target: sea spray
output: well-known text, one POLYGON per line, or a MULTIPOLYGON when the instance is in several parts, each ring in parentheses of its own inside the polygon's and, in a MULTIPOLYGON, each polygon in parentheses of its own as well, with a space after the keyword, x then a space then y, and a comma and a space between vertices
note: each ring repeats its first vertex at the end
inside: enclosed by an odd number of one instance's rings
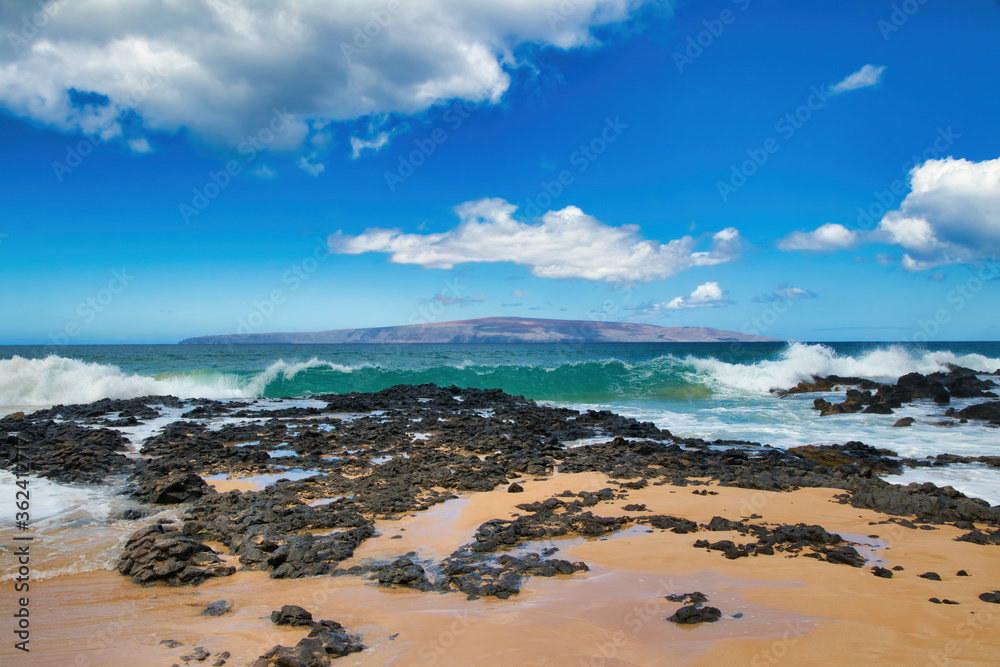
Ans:
POLYGON ((376 391, 398 384, 430 384, 499 389, 538 400, 615 404, 634 401, 658 403, 729 397, 757 397, 819 375, 861 376, 889 382, 908 372, 931 373, 955 364, 986 373, 1000 368, 1000 346, 982 343, 978 349, 931 349, 909 345, 848 346, 793 343, 786 345, 748 346, 742 357, 730 362, 726 345, 609 345, 584 347, 569 354, 553 345, 426 345, 237 346, 234 351, 206 347, 152 346, 122 346, 120 359, 93 347, 71 348, 73 352, 88 352, 92 358, 14 356, 0 360, 0 406, 42 406, 63 403, 87 403, 103 398, 127 398, 155 394, 170 394, 185 398, 273 398, 357 391, 376 391))

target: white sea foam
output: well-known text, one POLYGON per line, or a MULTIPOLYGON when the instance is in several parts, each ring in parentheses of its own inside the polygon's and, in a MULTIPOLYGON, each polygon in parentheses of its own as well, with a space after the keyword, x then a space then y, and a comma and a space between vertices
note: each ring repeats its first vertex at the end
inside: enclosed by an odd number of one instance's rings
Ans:
POLYGON ((957 464, 941 467, 916 468, 908 469, 901 475, 883 476, 885 480, 892 483, 905 485, 915 482, 931 482, 939 486, 950 486, 972 497, 982 498, 992 505, 1000 505, 1000 471, 979 463, 957 464))
POLYGON ((776 360, 766 360, 751 364, 736 364, 713 358, 687 357, 684 362, 698 371, 689 375, 689 381, 708 384, 714 391, 736 391, 762 393, 794 386, 800 381, 809 380, 814 376, 839 375, 888 380, 912 372, 929 373, 947 370, 946 364, 954 364, 989 374, 1000 367, 1000 360, 977 354, 959 355, 949 351, 925 352, 910 350, 898 345, 877 348, 858 356, 840 356, 831 347, 815 344, 791 343, 776 360))
POLYGON ((16 356, 9 359, 0 359, 0 406, 38 407, 60 404, 85 404, 104 398, 125 399, 148 395, 172 395, 185 398, 234 399, 260 397, 271 382, 281 379, 290 380, 303 371, 318 368, 325 368, 335 372, 348 373, 370 365, 343 365, 314 358, 307 362, 290 363, 280 360, 271 363, 268 368, 246 379, 235 374, 216 371, 192 371, 151 376, 124 372, 115 365, 92 363, 53 355, 42 359, 29 359, 16 356))
MULTIPOLYGON (((114 518, 123 510, 140 505, 120 495, 118 487, 65 484, 32 476, 26 478, 30 499, 28 535, 32 536, 32 579, 42 580, 54 576, 113 568, 127 536, 139 528, 157 519, 175 515, 180 512, 174 507, 139 521, 127 521, 114 518)), ((0 583, 12 580, 18 570, 12 550, 0 548, 0 583)), ((17 510, 13 502, 0 503, 0 523, 12 527, 17 510)), ((9 490, 12 498, 17 478, 7 471, 0 471, 0 489, 9 490)))
POLYGON ((52 355, 42 359, 28 359, 15 356, 10 359, 0 359, 0 405, 43 406, 62 404, 88 403, 104 398, 124 399, 147 395, 174 395, 187 398, 236 398, 246 396, 245 391, 239 387, 235 376, 223 374, 179 375, 158 378, 124 372, 116 366, 81 361, 52 355))
POLYGON ((315 357, 306 362, 300 362, 288 363, 283 360, 279 360, 270 364, 267 369, 253 377, 245 388, 246 396, 261 396, 269 384, 279 379, 291 380, 300 373, 308 370, 325 368, 332 371, 342 373, 350 373, 363 368, 377 368, 374 364, 366 363, 354 365, 347 365, 321 360, 315 357))

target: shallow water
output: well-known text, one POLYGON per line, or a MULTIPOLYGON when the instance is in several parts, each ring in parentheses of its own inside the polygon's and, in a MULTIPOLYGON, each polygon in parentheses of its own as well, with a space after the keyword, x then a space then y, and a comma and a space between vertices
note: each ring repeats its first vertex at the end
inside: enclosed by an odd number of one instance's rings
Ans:
MULTIPOLYGON (((62 348, 63 356, 50 356, 44 347, 0 347, 0 414, 70 403, 162 393, 229 400, 256 399, 247 411, 292 407, 325 407, 325 402, 305 397, 280 402, 276 397, 332 392, 377 390, 399 383, 430 382, 501 389, 541 401, 582 410, 608 410, 653 423, 681 437, 747 440, 784 448, 807 444, 831 444, 857 440, 910 457, 930 457, 944 452, 971 456, 1000 454, 1000 430, 980 423, 955 424, 942 416, 945 408, 920 400, 889 415, 841 415, 821 417, 810 407, 817 396, 841 401, 843 394, 777 396, 769 390, 788 387, 811 376, 833 373, 888 380, 910 371, 931 372, 955 362, 985 373, 1000 368, 1000 343, 945 343, 928 346, 872 344, 792 344, 745 345, 713 344, 564 345, 262 346, 86 346, 62 348), (906 415, 916 420, 912 427, 896 428, 892 424, 906 415)), ((111 489, 71 488, 31 477, 36 525, 41 534, 81 553, 79 569, 108 566, 108 549, 95 544, 117 544, 126 529, 112 518, 128 504, 111 489)), ((930 481, 1000 504, 1000 470, 976 464, 911 469, 888 480, 899 483, 930 481)), ((158 407, 163 416, 134 427, 119 427, 138 456, 143 442, 188 409, 158 407)), ((283 457, 287 470, 238 480, 261 488, 282 478, 299 479, 318 473, 295 465, 295 451, 278 447, 270 455, 283 457)), ((360 414, 337 414, 318 419, 315 428, 328 432, 337 427, 325 421, 356 419, 360 414)), ((223 417, 206 421, 211 429, 263 419, 223 417)), ((592 437, 569 445, 582 446, 606 440, 592 437)), ((14 477, 0 473, 3 489, 11 486, 14 477)), ((956 409, 981 400, 953 400, 956 409)))

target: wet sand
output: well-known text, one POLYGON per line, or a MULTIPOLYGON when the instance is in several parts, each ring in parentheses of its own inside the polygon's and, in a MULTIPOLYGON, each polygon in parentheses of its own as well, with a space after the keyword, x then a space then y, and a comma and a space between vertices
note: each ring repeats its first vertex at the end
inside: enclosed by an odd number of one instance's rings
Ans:
MULTIPOLYGON (((275 644, 294 645, 307 631, 273 626, 267 616, 283 604, 297 604, 311 611, 315 619, 336 620, 363 637, 367 650, 338 660, 343 665, 485 665, 836 664, 883 661, 892 664, 995 664, 1000 651, 1000 607, 977 600, 980 593, 1000 588, 1000 548, 953 541, 962 531, 947 525, 931 531, 868 523, 888 517, 832 501, 834 490, 814 489, 777 493, 714 486, 680 487, 665 485, 630 491, 627 499, 601 503, 590 509, 600 516, 639 515, 622 509, 628 503, 645 503, 652 514, 669 514, 707 524, 715 515, 735 520, 759 513, 757 522, 819 524, 831 532, 879 538, 869 556, 905 568, 892 579, 878 579, 868 570, 782 554, 727 560, 721 554, 691 547, 705 533, 679 534, 636 526, 600 539, 571 538, 532 543, 530 547, 560 546, 554 557, 587 562, 591 572, 527 580, 516 597, 467 601, 464 595, 386 589, 356 576, 271 581, 265 572, 241 572, 191 588, 139 587, 112 571, 54 577, 31 585, 32 651, 27 661, 5 641, 0 649, 2 664, 59 665, 171 665, 199 645, 213 653, 231 652, 227 665, 246 665, 275 644), (725 616, 716 623, 680 627, 664 619, 682 605, 664 600, 664 594, 702 591, 725 616), (202 606, 217 599, 232 599, 234 611, 216 619, 199 615, 202 606), (956 599, 955 606, 929 603, 929 597, 956 599), (916 577, 925 571, 939 572, 942 582, 916 577), (171 649, 159 643, 170 638, 185 644, 171 649), (693 495, 695 488, 716 491, 718 495, 693 495), (954 576, 962 568, 970 577, 954 576)), ((516 504, 546 499, 563 491, 595 491, 613 485, 603 474, 585 473, 522 480, 526 492, 512 495, 504 489, 462 496, 418 514, 377 524, 380 536, 366 541, 343 567, 370 558, 384 560, 411 551, 438 561, 469 540, 481 522, 512 515, 516 504)), ((736 533, 715 532, 710 539, 741 539, 736 533)), ((4 585, 5 608, 13 588, 4 585)))

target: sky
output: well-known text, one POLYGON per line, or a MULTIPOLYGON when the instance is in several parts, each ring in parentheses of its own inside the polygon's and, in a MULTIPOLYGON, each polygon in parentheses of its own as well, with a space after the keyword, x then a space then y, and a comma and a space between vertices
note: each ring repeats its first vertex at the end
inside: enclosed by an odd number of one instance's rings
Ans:
POLYGON ((702 326, 807 341, 1000 340, 1000 4, 991 0, 686 0, 345 0, 56 0, 0 4, 0 344, 172 343, 189 336, 385 326, 500 316, 638 322, 667 326, 702 326))

